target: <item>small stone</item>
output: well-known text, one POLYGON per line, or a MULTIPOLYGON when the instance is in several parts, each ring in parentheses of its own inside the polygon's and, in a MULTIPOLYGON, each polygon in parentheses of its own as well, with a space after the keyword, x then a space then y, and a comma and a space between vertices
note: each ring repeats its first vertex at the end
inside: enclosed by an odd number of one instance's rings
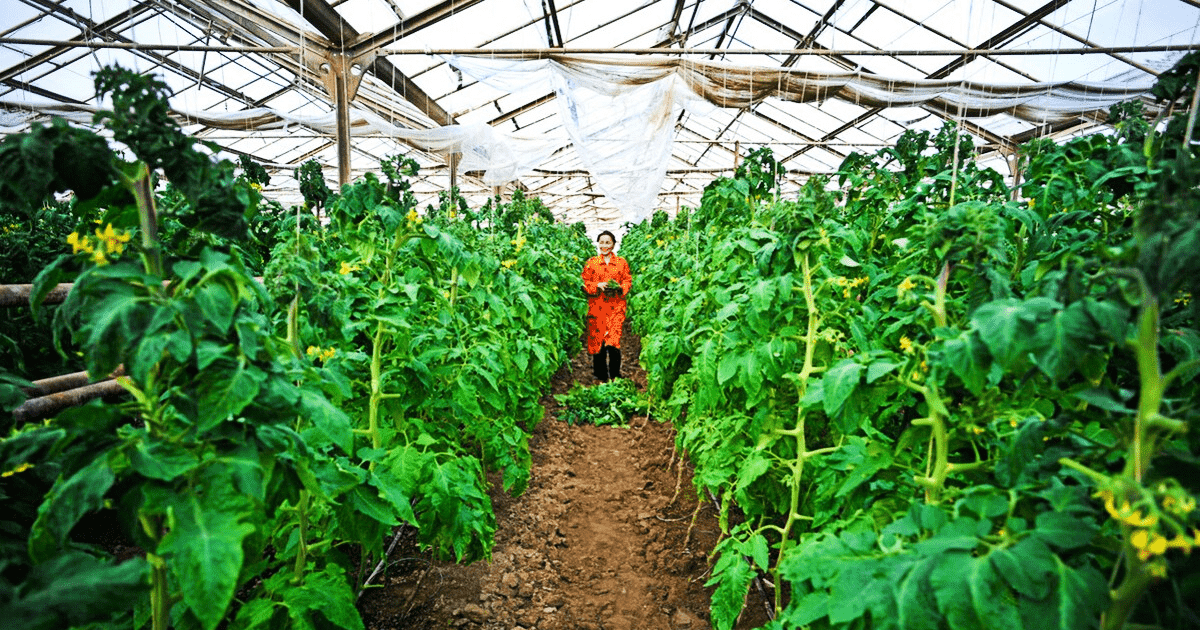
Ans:
POLYGON ((511 589, 516 589, 519 585, 520 581, 516 573, 505 573, 501 580, 502 585, 511 589))
POLYGON ((489 616, 488 612, 482 607, 476 604, 467 604, 460 611, 461 616, 474 622, 482 622, 487 620, 489 616))
POLYGON ((675 613, 673 614, 671 620, 674 627, 691 627, 694 622, 694 618, 687 612, 681 609, 677 609, 675 613))
POLYGON ((547 606, 542 609, 543 614, 544 613, 549 614, 555 613, 558 609, 552 606, 547 606))

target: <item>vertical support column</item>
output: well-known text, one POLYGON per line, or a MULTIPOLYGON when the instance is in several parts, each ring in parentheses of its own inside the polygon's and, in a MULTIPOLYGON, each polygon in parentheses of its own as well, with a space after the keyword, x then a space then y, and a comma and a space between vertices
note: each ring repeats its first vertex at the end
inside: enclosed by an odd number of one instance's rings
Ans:
POLYGON ((457 186, 457 176, 458 166, 461 159, 461 153, 457 152, 453 152, 449 154, 448 158, 450 173, 450 191, 452 195, 457 186))
POLYGON ((347 86, 347 75, 343 72, 334 72, 334 92, 333 97, 335 102, 339 184, 339 189, 350 182, 350 162, 351 156, 350 149, 349 96, 347 86))
POLYGON ((316 69, 334 105, 335 111, 339 182, 339 187, 350 182, 350 140, 351 134, 349 116, 350 103, 357 91, 366 65, 374 61, 375 53, 371 52, 352 58, 344 54, 331 52, 325 55, 325 60, 316 69))

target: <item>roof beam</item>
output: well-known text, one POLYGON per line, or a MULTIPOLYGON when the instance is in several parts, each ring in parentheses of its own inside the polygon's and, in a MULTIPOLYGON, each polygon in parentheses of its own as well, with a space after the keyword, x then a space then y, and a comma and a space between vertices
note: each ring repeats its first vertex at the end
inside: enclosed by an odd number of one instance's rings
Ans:
MULTIPOLYGON (((992 36, 975 48, 980 49, 987 49, 996 48, 1009 42, 1027 31, 1035 25, 1041 22, 1042 18, 1067 4, 1071 0, 1051 0, 1044 5, 1032 12, 1027 14, 1019 11, 1024 17, 992 36)), ((963 67, 976 57, 972 54, 965 54, 936 71, 928 76, 929 79, 939 79, 947 77, 956 70, 963 67)), ((1002 0, 993 0, 1002 4, 1002 0)))
MULTIPOLYGON (((1043 19, 1045 14, 1037 18, 1036 22, 1054 31, 1070 38, 1087 46, 1100 48, 1099 45, 1084 38, 1076 35, 1062 28, 1047 22, 1043 19)), ((1152 69, 1131 59, 1115 53, 1110 53, 1112 57, 1124 63, 1134 67, 1153 76, 1158 76, 1160 73, 1152 69)), ((1019 8, 1004 0, 993 0, 998 4, 1021 15, 1027 15, 1019 8)), ((1188 2, 1194 6, 1200 6, 1193 2, 1188 2)), ((1187 2, 1190 0, 1183 0, 1187 2)))
MULTIPOLYGON (((23 60, 19 63, 0 71, 0 81, 6 82, 30 69, 47 62, 71 48, 67 46, 56 46, 23 60)), ((103 36, 108 34, 117 27, 140 16, 153 8, 149 2, 142 2, 102 23, 96 24, 90 34, 103 36)), ((84 32, 68 41, 75 42, 83 42, 87 40, 89 33, 84 32)))
MULTIPOLYGON (((453 118, 418 86, 384 57, 375 57, 374 61, 368 66, 368 70, 389 87, 414 105, 438 124, 443 126, 453 124, 453 118)), ((343 48, 359 37, 357 31, 343 20, 329 4, 323 0, 286 0, 287 4, 300 13, 326 37, 330 39, 335 48, 343 48)), ((355 48, 350 56, 355 58, 364 53, 354 54, 355 48)))
MULTIPOLYGON (((376 50, 397 40, 466 10, 484 0, 445 0, 374 34, 358 35, 343 41, 352 57, 376 50)), ((297 4, 297 0, 286 0, 289 5, 297 4)))

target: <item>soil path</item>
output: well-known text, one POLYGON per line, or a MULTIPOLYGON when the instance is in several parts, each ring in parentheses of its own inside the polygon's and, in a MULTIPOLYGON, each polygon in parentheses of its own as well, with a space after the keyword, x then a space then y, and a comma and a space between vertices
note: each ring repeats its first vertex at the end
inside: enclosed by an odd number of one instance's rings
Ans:
MULTIPOLYGON (((704 587, 710 567, 706 556, 717 540, 716 514, 710 503, 698 506, 685 465, 680 493, 674 502, 680 467, 673 455, 672 426, 643 417, 635 417, 628 428, 568 425, 554 417, 559 407, 552 394, 566 393, 575 382, 591 387, 590 357, 583 352, 555 375, 551 394, 545 398, 546 416, 531 436, 533 466, 528 491, 517 499, 493 491, 497 528, 492 560, 465 566, 429 562, 404 545, 393 552, 388 575, 364 595, 359 606, 369 630, 453 628, 472 630, 704 630, 709 628, 708 612, 711 590, 704 587)), ((644 390, 645 375, 637 361, 640 341, 627 330, 623 339, 624 373, 644 390)), ((751 603, 738 628, 754 628, 766 622, 760 598, 752 592, 751 603)))

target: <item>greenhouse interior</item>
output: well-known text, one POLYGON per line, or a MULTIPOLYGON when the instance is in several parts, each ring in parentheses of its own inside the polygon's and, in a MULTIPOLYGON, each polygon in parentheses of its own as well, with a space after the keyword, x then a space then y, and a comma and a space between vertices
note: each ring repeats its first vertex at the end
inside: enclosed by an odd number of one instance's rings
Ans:
POLYGON ((4 0, 0 39, 0 620, 13 630, 219 628, 554 630, 944 629, 1167 630, 1200 626, 1200 366, 1200 0, 4 0))

